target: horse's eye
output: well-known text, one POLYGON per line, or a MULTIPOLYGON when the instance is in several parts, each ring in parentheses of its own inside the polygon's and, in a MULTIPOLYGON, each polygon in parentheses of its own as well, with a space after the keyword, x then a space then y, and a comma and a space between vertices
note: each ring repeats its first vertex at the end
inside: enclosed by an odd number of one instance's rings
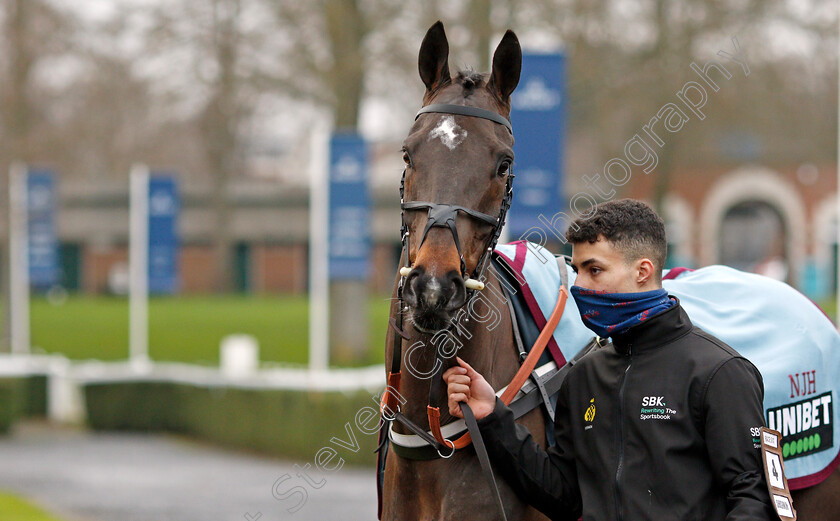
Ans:
POLYGON ((407 151, 403 151, 403 159, 404 163, 408 166, 411 164, 410 157, 407 151))
POLYGON ((497 171, 497 175, 501 177, 507 174, 511 164, 509 160, 504 160, 499 166, 497 171))

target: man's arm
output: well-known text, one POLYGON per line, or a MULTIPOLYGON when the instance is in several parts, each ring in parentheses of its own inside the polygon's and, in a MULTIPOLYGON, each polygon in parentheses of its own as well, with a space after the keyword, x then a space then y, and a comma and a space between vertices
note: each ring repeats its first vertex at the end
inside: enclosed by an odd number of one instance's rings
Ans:
POLYGON ((719 484, 727 492, 727 521, 779 520, 771 505, 762 463, 760 448, 755 448, 755 443, 761 443, 757 435, 754 442, 753 429, 764 425, 763 412, 763 382, 759 372, 752 363, 742 358, 733 358, 724 363, 710 379, 703 402, 704 431, 710 462, 719 484))
POLYGON ((466 401, 474 411, 491 460, 498 471, 523 500, 554 520, 573 521, 579 519, 582 510, 581 499, 570 435, 565 384, 561 386, 555 417, 556 446, 545 450, 535 442, 527 428, 514 422, 513 412, 496 397, 492 389, 480 375, 459 359, 464 369, 452 368, 444 376, 449 384, 450 412, 457 416, 462 416, 457 402, 466 401), (451 375, 462 375, 452 379, 451 375), (468 376, 469 384, 464 383, 468 376))

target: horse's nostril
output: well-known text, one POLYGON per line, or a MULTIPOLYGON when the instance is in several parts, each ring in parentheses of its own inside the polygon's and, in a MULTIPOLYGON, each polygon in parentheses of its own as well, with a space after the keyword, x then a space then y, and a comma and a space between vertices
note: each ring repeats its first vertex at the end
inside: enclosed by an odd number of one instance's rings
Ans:
POLYGON ((417 287, 422 271, 416 268, 411 271, 411 272, 405 279, 403 288, 403 298, 409 306, 416 307, 418 304, 418 289, 417 287))
POLYGON ((450 289, 448 301, 446 305, 446 311, 452 311, 461 307, 466 302, 466 289, 464 279, 458 274, 453 272, 446 278, 450 289))

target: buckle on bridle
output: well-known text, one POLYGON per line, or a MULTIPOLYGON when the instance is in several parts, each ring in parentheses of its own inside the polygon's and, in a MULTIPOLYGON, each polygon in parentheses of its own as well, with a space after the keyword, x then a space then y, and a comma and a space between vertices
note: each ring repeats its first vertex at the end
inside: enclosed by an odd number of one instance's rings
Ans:
POLYGON ((386 410, 391 410, 387 405, 380 406, 380 412, 383 418, 387 421, 393 421, 396 419, 396 415, 401 412, 400 404, 397 404, 397 411, 392 413, 391 417, 390 415, 386 414, 386 410))
POLYGON ((456 451, 456 449, 453 442, 445 438, 444 437, 444 442, 450 446, 452 450, 451 450, 450 454, 445 456, 442 454, 440 449, 436 449, 439 456, 444 459, 448 459, 452 457, 456 451))

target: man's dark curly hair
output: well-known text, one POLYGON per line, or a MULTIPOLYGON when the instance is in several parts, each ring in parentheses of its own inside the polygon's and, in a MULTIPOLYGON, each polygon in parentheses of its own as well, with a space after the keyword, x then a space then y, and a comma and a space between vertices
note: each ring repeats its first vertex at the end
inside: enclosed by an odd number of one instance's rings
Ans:
POLYGON ((630 262, 643 258, 648 258, 654 263, 656 281, 661 282, 661 274, 667 255, 667 245, 664 222, 651 207, 642 201, 630 199, 623 199, 599 204, 593 213, 585 218, 578 218, 569 227, 566 233, 566 238, 572 245, 585 242, 594 243, 601 236, 613 244, 616 249, 624 255, 626 261, 630 262))

